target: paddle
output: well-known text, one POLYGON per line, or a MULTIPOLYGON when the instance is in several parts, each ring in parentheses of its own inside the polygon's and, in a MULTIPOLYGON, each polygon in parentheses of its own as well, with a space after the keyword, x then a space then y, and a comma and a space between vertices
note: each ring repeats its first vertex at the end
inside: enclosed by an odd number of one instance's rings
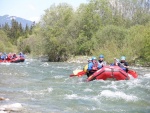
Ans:
POLYGON ((118 59, 114 58, 117 62, 118 63, 122 66, 126 68, 127 67, 123 65, 118 59))
POLYGON ((74 73, 69 76, 71 77, 76 76, 80 77, 86 74, 87 73, 83 70, 75 70, 72 72, 74 73))
MULTIPOLYGON (((130 71, 129 69, 127 73, 131 75, 135 78, 139 77, 138 76, 138 73, 137 75, 136 71, 130 69, 130 71)), ((117 63, 118 63, 124 67, 126 68, 126 66, 125 66, 119 62, 120 61, 116 59, 117 63)), ((127 67, 128 69, 128 66, 127 67)))

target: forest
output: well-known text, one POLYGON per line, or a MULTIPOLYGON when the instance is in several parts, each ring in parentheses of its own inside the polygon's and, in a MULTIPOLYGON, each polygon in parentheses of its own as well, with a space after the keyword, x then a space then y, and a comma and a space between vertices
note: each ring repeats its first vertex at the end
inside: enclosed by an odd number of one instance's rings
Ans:
POLYGON ((104 54, 105 58, 108 62, 112 62, 114 57, 119 58, 123 55, 127 58, 128 62, 133 63, 138 63, 143 65, 150 66, 150 0, 89 0, 88 4, 81 4, 78 8, 74 9, 71 5, 64 3, 57 5, 51 5, 45 12, 38 23, 30 27, 27 26, 23 29, 21 25, 14 20, 12 20, 12 24, 10 28, 7 23, 5 25, 0 27, 0 47, 1 51, 9 52, 20 51, 36 56, 48 56, 49 61, 56 62, 65 61, 74 56, 94 56, 98 57, 100 54, 104 54))

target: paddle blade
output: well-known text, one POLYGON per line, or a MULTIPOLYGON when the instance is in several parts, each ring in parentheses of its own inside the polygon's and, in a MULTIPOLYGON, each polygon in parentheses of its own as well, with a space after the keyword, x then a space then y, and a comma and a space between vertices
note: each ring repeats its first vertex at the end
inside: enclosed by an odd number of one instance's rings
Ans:
POLYGON ((78 75, 71 74, 70 77, 73 77, 78 75))
POLYGON ((77 76, 80 77, 86 74, 86 72, 82 71, 78 73, 77 76))
POLYGON ((76 76, 80 77, 86 74, 87 73, 82 70, 76 70, 72 72, 74 73, 69 76, 72 77, 76 76))
POLYGON ((75 75, 79 75, 77 74, 83 71, 84 70, 74 70, 73 73, 75 75))

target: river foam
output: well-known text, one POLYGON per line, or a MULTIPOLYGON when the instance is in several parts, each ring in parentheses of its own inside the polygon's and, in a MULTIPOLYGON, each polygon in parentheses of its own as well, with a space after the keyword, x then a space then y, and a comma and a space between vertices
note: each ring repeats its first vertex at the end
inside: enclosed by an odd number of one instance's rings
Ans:
POLYGON ((136 96, 128 94, 126 94, 123 92, 118 91, 114 92, 109 90, 105 90, 101 92, 100 95, 101 96, 107 98, 118 99, 122 99, 126 101, 137 101, 138 99, 136 96))

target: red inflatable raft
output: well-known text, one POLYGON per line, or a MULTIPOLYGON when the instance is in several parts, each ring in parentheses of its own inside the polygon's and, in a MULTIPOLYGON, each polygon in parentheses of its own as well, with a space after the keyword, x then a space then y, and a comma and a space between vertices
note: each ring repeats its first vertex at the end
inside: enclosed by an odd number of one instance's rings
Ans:
POLYGON ((128 73, 127 73, 118 66, 106 66, 101 69, 97 71, 87 79, 87 81, 91 81, 96 79, 99 80, 99 79, 106 80, 110 78, 112 79, 121 80, 128 80, 132 78, 130 77, 135 78, 139 77, 138 76, 136 72, 132 70, 129 70, 128 73))
POLYGON ((0 60, 0 63, 15 63, 24 62, 25 60, 25 58, 23 57, 17 56, 17 57, 12 59, 0 60))

